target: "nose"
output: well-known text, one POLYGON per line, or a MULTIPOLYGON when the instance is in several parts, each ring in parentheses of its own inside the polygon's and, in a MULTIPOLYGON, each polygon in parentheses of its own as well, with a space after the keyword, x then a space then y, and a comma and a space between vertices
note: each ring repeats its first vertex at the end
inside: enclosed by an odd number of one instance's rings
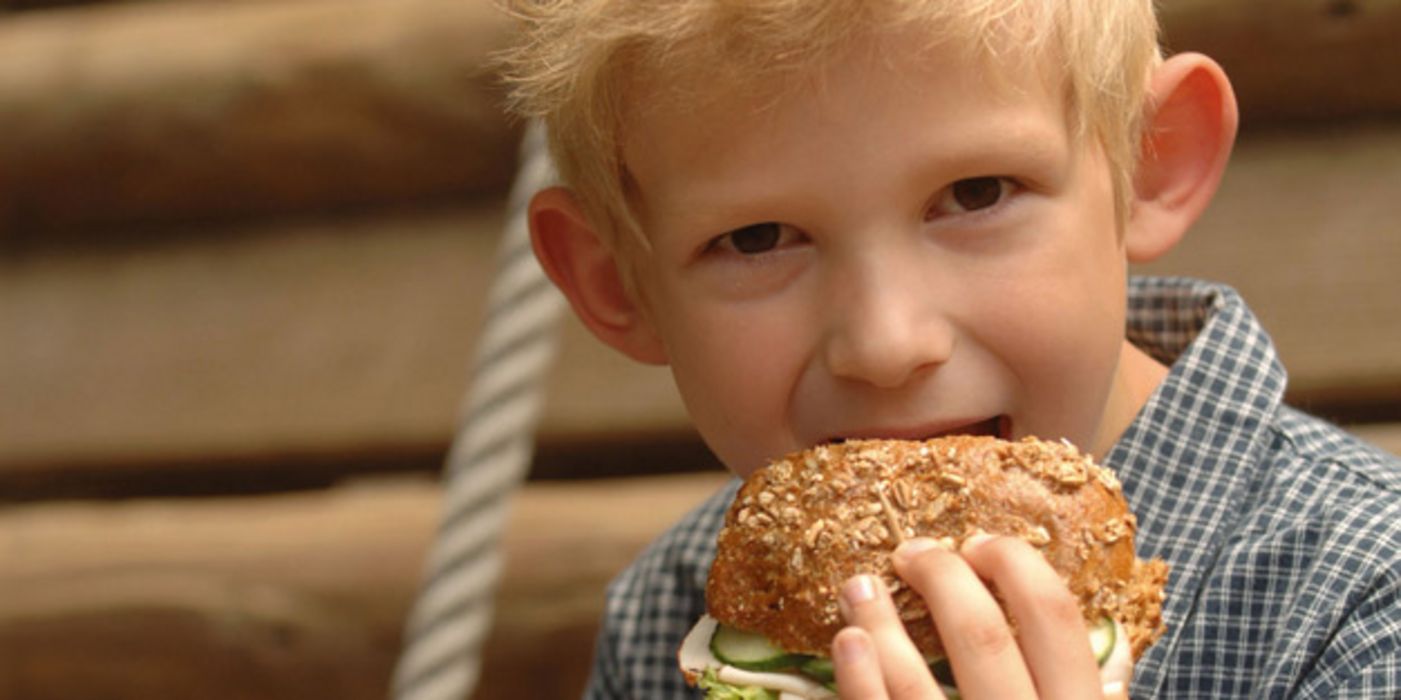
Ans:
POLYGON ((897 388, 920 374, 944 364, 952 355, 956 338, 955 325, 941 302, 940 296, 923 271, 906 264, 872 265, 847 273, 843 282, 833 285, 827 307, 828 318, 824 352, 828 369, 834 376, 883 388, 897 388))

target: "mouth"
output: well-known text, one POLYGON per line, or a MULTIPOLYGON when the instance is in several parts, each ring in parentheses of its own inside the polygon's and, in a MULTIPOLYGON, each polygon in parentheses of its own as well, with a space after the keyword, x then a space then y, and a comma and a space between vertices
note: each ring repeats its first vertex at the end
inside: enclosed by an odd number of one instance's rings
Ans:
POLYGON ((924 440, 953 435, 988 436, 1008 440, 1012 434, 1010 417, 1004 414, 974 422, 958 424, 945 427, 921 427, 905 429, 887 428, 856 431, 849 435, 834 437, 826 442, 832 443, 842 443, 850 440, 869 439, 887 439, 924 440))

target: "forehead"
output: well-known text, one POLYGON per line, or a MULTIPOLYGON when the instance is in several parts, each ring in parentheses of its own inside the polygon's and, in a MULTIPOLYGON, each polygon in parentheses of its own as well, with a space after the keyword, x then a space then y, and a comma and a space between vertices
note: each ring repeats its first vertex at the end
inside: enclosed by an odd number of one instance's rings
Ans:
POLYGON ((1068 129, 1061 77, 1043 61, 1006 54, 995 60, 959 45, 930 46, 909 35, 884 35, 852 43, 819 66, 748 80, 731 80, 730 70, 693 71, 664 82, 654 77, 636 82, 638 99, 626 118, 621 149, 643 216, 680 195, 695 196, 710 188, 718 194, 771 191, 775 177, 799 179, 818 170, 804 165, 837 154, 859 164, 887 156, 897 162, 917 149, 927 157, 952 161, 977 157, 978 149, 1043 151, 1067 145, 1068 129), (870 152, 871 148, 886 148, 890 153, 870 152))

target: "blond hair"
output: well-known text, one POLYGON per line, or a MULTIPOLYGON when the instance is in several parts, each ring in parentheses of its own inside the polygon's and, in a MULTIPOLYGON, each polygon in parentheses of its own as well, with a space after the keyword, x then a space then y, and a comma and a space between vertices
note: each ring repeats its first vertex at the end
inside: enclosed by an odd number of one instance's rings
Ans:
POLYGON ((1148 75, 1161 59, 1152 0, 502 0, 521 22, 521 40, 502 57, 503 71, 512 88, 511 106, 517 114, 546 123, 552 153, 564 183, 573 189, 591 222, 613 246, 647 245, 629 202, 629 175, 621 155, 622 128, 636 97, 629 92, 643 79, 652 87, 670 82, 678 89, 698 89, 683 79, 702 76, 710 87, 739 81, 750 85, 821 66, 855 38, 871 31, 915 31, 928 38, 930 47, 953 45, 990 61, 1055 59, 1061 68, 1070 125, 1076 139, 1096 138, 1111 166, 1121 226, 1127 215, 1142 129, 1148 75))

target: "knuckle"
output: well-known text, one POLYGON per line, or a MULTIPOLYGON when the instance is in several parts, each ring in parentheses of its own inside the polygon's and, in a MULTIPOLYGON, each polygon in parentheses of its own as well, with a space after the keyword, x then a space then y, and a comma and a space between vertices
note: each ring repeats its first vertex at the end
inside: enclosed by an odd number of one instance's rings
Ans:
POLYGON ((999 536, 987 542, 982 548, 986 555, 995 565, 1006 566, 1013 563, 1022 557, 1030 555, 1041 556, 1028 543, 1018 537, 1004 536, 999 536))
POLYGON ((1084 621, 1078 600, 1066 589, 1055 590, 1038 592, 1031 609, 1044 616, 1055 627, 1070 627, 1083 625, 1084 621))
POLYGON ((926 698, 931 697, 932 687, 932 681, 925 677, 912 675, 893 678, 886 684, 891 698, 926 698))
POLYGON ((961 565, 957 556, 950 552, 938 549, 933 549, 920 552, 909 559, 901 569, 902 578, 919 591, 926 591, 938 581, 946 576, 952 571, 953 567, 961 565))
POLYGON ((973 656, 996 656, 1004 653, 1015 645, 1015 639, 1005 621, 1000 619, 993 620, 975 619, 960 624, 953 632, 953 637, 959 647, 973 656))

